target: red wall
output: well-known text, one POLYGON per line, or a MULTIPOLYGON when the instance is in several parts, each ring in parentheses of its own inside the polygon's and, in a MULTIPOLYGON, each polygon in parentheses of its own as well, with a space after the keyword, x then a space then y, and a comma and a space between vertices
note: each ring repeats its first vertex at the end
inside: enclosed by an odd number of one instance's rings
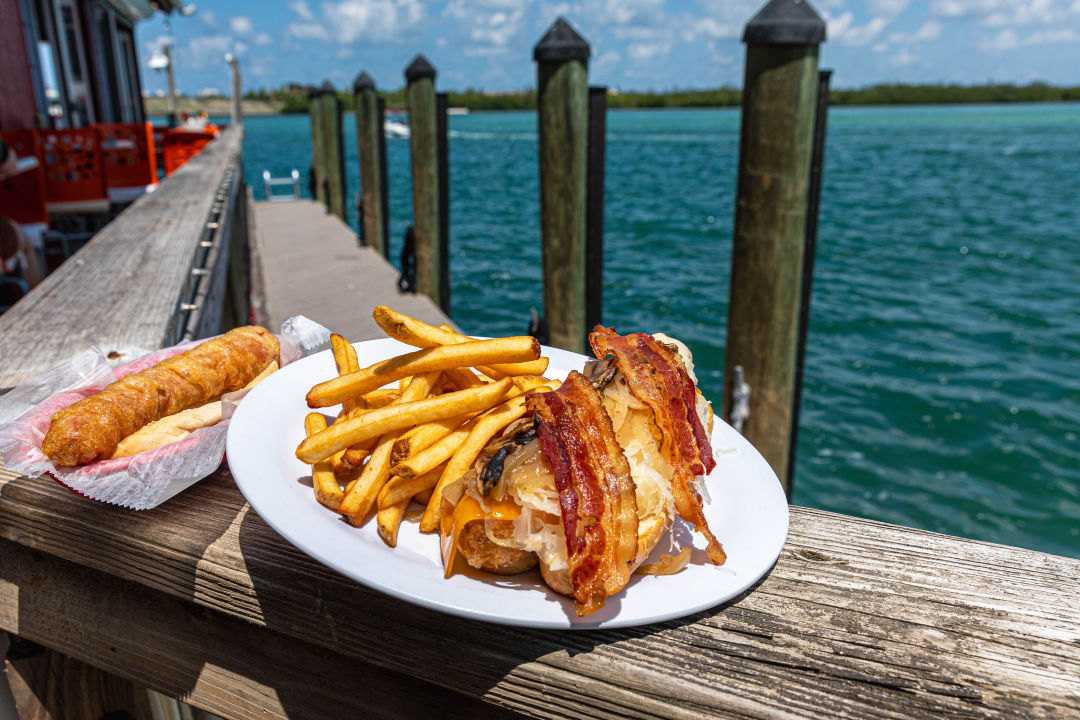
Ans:
POLYGON ((22 34, 23 26, 19 0, 0 0, 0 18, 4 19, 0 24, 0 130, 8 130, 32 128, 36 108, 26 42, 22 34))

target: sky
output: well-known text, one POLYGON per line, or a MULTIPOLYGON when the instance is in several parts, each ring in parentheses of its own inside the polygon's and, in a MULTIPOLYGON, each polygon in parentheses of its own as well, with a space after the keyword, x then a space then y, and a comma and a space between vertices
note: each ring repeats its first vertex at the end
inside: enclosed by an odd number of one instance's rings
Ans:
MULTIPOLYGON (((360 70, 367 70, 380 88, 393 89, 404 85, 403 70, 421 52, 438 70, 438 89, 508 91, 536 86, 532 49, 557 16, 564 16, 590 43, 589 82, 625 90, 654 91, 741 85, 745 48, 741 43, 741 30, 765 0, 587 0, 578 3, 553 0, 263 0, 188 0, 195 8, 193 15, 161 15, 139 23, 136 30, 144 89, 153 94, 165 88, 165 74, 146 65, 164 42, 173 42, 178 91, 189 94, 229 88, 225 52, 239 56, 246 89, 276 87, 286 83, 320 84, 327 79, 338 88, 349 87, 360 70)), ((810 2, 826 21, 828 38, 821 51, 821 67, 834 69, 832 86, 845 89, 883 82, 1025 83, 1038 80, 1065 85, 1080 84, 1080 0, 818 0, 810 2)))

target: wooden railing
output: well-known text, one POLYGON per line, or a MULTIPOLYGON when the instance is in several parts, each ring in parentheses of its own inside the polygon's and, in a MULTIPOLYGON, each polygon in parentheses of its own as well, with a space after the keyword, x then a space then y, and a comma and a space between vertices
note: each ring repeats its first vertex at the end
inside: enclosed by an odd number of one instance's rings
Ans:
POLYGON ((153 191, 135 202, 0 318, 0 389, 9 388, 94 344, 118 361, 130 359, 133 352, 174 344, 180 340, 208 336, 247 321, 247 275, 245 270, 247 219, 241 156, 241 130, 230 128, 153 191))

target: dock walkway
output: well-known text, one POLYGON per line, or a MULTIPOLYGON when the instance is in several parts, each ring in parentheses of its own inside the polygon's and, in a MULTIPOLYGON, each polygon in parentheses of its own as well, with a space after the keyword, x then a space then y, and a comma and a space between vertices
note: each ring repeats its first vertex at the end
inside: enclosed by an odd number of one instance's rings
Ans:
POLYGON ((335 216, 326 212, 323 205, 312 199, 283 203, 254 203, 252 235, 254 239, 253 284, 259 322, 277 330, 286 317, 302 314, 353 341, 386 337, 371 318, 371 309, 377 305, 386 305, 431 324, 450 323, 449 318, 426 296, 400 293, 397 288, 398 270, 374 250, 359 244, 355 233, 335 216))

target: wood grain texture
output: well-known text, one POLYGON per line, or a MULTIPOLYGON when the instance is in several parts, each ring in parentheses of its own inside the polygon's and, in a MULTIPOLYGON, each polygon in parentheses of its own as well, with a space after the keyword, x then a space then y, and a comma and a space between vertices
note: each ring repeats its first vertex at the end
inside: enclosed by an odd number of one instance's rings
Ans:
POLYGON ((42 647, 38 655, 6 661, 4 674, 10 686, 19 720, 98 720, 108 713, 128 712, 133 718, 150 718, 153 714, 146 689, 55 651, 42 647))
POLYGON ((438 305, 441 293, 440 245, 444 241, 440 236, 439 207, 439 182, 436 96, 433 78, 423 77, 407 83, 406 97, 409 114, 413 209, 413 221, 415 228, 416 294, 427 295, 438 305))
POLYGON ((540 211, 544 281, 544 316, 549 328, 549 345, 581 353, 587 351, 586 302, 586 215, 589 124, 589 94, 586 62, 570 60, 563 62, 538 62, 538 137, 540 188, 540 211))
POLYGON ((191 267, 222 175, 236 159, 240 138, 235 129, 228 129, 152 192, 141 197, 10 310, 0 316, 0 389, 11 387, 95 344, 107 353, 120 352, 117 363, 131 360, 134 349, 153 350, 167 343, 181 296, 189 286, 191 267))
POLYGON ((168 699, 175 697, 197 707, 236 720, 271 718, 427 717, 506 718, 508 713, 391 671, 384 670, 296 638, 287 637, 156 591, 0 540, 0 625, 16 624, 21 637, 55 647, 76 659, 48 663, 41 670, 60 683, 36 682, 47 691, 43 707, 62 709, 48 720, 98 720, 102 713, 83 703, 79 685, 94 691, 93 705, 111 710, 128 709, 137 719, 151 716, 133 703, 139 700, 137 688, 117 677, 131 678, 166 695, 150 694, 157 716, 188 714, 190 710, 168 699), (18 607, 17 617, 11 617, 11 607, 18 607))
POLYGON ((354 104, 356 118, 357 150, 360 173, 362 216, 362 230, 364 243, 384 257, 388 255, 388 238, 384 236, 383 198, 384 178, 380 177, 382 171, 380 135, 383 119, 379 109, 378 96, 374 87, 356 91, 354 104))
POLYGON ((793 508, 790 537, 775 568, 755 588, 729 603, 688 618, 621 631, 561 632, 508 628, 453 618, 405 604, 361 587, 303 555, 269 529, 244 503, 226 468, 156 510, 134 513, 84 500, 46 479, 0 478, 0 535, 15 543, 207 609, 292 637, 534 717, 676 718, 721 717, 904 717, 1027 718, 1080 716, 1080 560, 966 540, 803 508, 793 508))

